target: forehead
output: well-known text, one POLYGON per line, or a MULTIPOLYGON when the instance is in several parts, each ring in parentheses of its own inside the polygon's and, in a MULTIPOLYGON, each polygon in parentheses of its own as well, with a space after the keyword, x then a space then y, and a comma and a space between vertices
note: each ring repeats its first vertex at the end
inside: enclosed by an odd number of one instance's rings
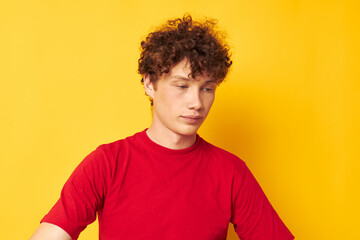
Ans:
POLYGON ((171 67, 169 73, 165 74, 164 73, 164 77, 172 80, 183 80, 201 82, 216 82, 215 79, 214 79, 205 72, 206 73, 196 75, 194 79, 192 76, 192 72, 191 68, 190 63, 187 59, 183 59, 183 60, 176 64, 171 67))
POLYGON ((174 75, 183 74, 187 75, 191 74, 191 68, 190 63, 187 59, 183 59, 183 60, 176 64, 172 66, 169 72, 170 75, 174 75))

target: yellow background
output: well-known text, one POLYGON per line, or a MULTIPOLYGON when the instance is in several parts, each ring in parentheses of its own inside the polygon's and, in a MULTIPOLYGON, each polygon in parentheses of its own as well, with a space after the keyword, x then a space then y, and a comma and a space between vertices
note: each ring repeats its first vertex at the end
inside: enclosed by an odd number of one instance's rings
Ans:
MULTIPOLYGON (((151 120, 148 100, 144 94, 137 71, 137 61, 139 54, 139 43, 152 28, 170 18, 182 16, 187 11, 195 17, 211 16, 218 19, 220 27, 228 33, 228 40, 233 50, 233 67, 227 81, 219 88, 214 106, 200 133, 207 140, 236 154, 246 161, 278 213, 297 239, 359 239, 360 193, 359 189, 360 131, 360 6, 359 1, 264 0, 250 1, 206 0, 156 1, 50 1, 46 0, 20 1, 0 1, 0 145, 1 239, 28 239, 41 220, 58 198, 63 184, 77 164, 98 145, 128 136, 149 126, 151 120)), ((97 239, 97 223, 88 226, 79 239, 97 239)), ((228 239, 237 239, 231 226, 228 239)))

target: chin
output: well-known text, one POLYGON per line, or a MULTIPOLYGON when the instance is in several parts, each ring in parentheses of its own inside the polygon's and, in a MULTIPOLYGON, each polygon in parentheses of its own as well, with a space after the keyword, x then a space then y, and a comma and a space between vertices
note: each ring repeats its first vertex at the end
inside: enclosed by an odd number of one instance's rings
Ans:
POLYGON ((177 133, 184 136, 191 136, 196 135, 198 130, 200 126, 188 126, 184 127, 180 129, 178 129, 177 133))

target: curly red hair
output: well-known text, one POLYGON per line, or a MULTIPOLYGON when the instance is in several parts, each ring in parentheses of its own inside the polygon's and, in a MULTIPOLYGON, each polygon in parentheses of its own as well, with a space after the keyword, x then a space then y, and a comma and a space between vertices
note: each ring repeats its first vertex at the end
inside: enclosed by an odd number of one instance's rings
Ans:
MULTIPOLYGON (((222 38, 223 34, 215 30, 216 20, 207 20, 203 22, 194 21, 190 15, 185 15, 182 19, 178 18, 173 20, 169 20, 166 24, 156 31, 149 34, 146 38, 146 40, 141 42, 141 55, 138 61, 138 71, 142 76, 146 74, 150 75, 150 80, 154 82, 164 73, 168 73, 171 67, 186 58, 188 59, 191 69, 191 77, 195 78, 196 75, 205 73, 212 77, 219 84, 224 80, 227 74, 228 70, 232 63, 230 56, 228 45, 222 42, 222 38)), ((143 83, 143 79, 140 81, 143 83)))

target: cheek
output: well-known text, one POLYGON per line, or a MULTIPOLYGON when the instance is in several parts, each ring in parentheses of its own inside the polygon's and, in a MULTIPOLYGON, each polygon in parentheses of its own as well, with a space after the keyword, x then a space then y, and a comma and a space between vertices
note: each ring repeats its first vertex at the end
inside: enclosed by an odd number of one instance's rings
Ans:
POLYGON ((180 101, 183 97, 183 93, 180 92, 182 91, 176 91, 176 89, 170 87, 168 88, 164 88, 164 90, 161 95, 161 100, 168 105, 176 105, 177 102, 181 102, 180 101))
POLYGON ((162 110, 167 111, 173 109, 174 107, 175 109, 178 104, 181 97, 177 92, 173 91, 170 90, 172 89, 164 89, 161 94, 158 95, 157 98, 159 105, 160 107, 161 105, 162 110))
POLYGON ((207 108, 210 109, 214 101, 214 97, 216 96, 213 95, 211 96, 207 96, 209 97, 205 98, 204 102, 207 108))

